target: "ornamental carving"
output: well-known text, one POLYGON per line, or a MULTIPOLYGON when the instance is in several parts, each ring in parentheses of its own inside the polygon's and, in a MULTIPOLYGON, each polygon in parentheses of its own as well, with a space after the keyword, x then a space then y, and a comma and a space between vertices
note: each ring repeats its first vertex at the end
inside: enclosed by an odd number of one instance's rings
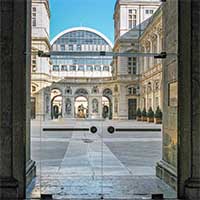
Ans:
POLYGON ((95 94, 99 93, 99 89, 98 86, 94 86, 92 89, 92 93, 95 94))
POLYGON ((46 107, 45 113, 48 114, 50 110, 49 107, 50 98, 48 94, 45 99, 46 107))
POLYGON ((65 90, 65 94, 72 94, 72 90, 70 86, 67 86, 65 90))

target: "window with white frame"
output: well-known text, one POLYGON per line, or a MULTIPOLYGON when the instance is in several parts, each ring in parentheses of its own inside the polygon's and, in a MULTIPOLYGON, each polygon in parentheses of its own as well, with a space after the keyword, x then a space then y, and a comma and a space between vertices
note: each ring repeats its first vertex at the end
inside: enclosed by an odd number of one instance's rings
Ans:
POLYGON ((36 7, 33 7, 32 10, 32 26, 36 27, 37 24, 36 19, 37 15, 36 12, 37 14, 36 10, 37 11, 36 7))
POLYGON ((37 68, 36 66, 37 64, 36 60, 37 58, 36 54, 33 54, 32 57, 32 72, 36 72, 37 68))
POLYGON ((136 74, 136 66, 137 62, 136 61, 136 57, 128 57, 128 74, 136 74))
POLYGON ((103 71, 109 71, 109 66, 103 66, 103 71))
POLYGON ((66 65, 62 65, 61 67, 61 71, 68 71, 68 66, 66 65))
POLYGON ((133 87, 128 87, 128 95, 137 95, 137 89, 136 88, 132 86, 133 87))
POLYGON ((145 10, 145 13, 148 14, 153 14, 154 12, 154 10, 150 9, 145 10))
POLYGON ((84 71, 85 70, 84 65, 79 65, 78 67, 78 71, 84 71))
POLYGON ((93 71, 93 66, 91 65, 87 65, 86 70, 89 71, 93 71))
POLYGON ((53 65, 53 71, 59 71, 59 65, 53 65))
POLYGON ((94 71, 101 71, 101 66, 100 65, 96 65, 95 67, 94 65, 94 71))
POLYGON ((69 68, 70 71, 76 71, 76 66, 75 65, 71 65, 69 68))
POLYGON ((65 51, 65 45, 63 44, 60 45, 60 50, 63 51, 65 51))
POLYGON ((131 29, 135 27, 137 22, 137 10, 135 9, 129 9, 128 12, 128 21, 129 29, 131 29))

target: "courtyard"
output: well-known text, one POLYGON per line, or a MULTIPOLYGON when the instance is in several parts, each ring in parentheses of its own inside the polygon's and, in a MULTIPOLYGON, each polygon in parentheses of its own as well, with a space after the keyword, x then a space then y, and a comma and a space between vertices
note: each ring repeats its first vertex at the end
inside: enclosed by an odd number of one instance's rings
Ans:
POLYGON ((40 194, 53 194, 54 199, 61 199, 65 198, 74 199, 99 199, 102 197, 110 199, 134 199, 132 198, 149 199, 154 193, 163 193, 166 198, 171 198, 176 196, 174 191, 160 179, 156 177, 156 171, 155 167, 157 162, 161 159, 162 151, 162 140, 161 125, 158 125, 142 122, 123 120, 75 120, 59 119, 61 120, 46 121, 44 122, 33 120, 31 128, 31 151, 32 159, 36 161, 37 167, 37 176, 35 180, 29 188, 29 193, 32 198, 40 197, 40 194), (116 129, 120 129, 123 131, 116 131, 111 135, 107 130, 108 126, 112 126, 116 129), (97 132, 93 133, 85 130, 93 126, 97 127, 97 132), (84 131, 76 130, 82 128, 84 131))

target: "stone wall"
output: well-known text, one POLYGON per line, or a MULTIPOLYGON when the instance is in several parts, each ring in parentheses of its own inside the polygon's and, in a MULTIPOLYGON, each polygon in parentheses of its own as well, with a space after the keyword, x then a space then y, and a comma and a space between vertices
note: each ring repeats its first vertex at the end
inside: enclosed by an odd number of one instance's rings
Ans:
MULTIPOLYGON (((177 111, 178 101, 177 96, 178 98, 178 75, 177 71, 178 67, 178 60, 176 56, 168 56, 163 62, 163 152, 162 161, 158 162, 156 173, 157 171, 157 176, 161 178, 175 189, 177 189, 177 111)), ((163 4, 163 47, 163 51, 166 51, 168 53, 177 53, 178 49, 178 1, 169 0, 163 4)))
POLYGON ((31 36, 30 32, 31 16, 30 18, 31 8, 30 1, 20 0, 21 1, 9 0, 2 0, 0 3, 0 199, 18 199, 16 198, 24 199, 26 190, 26 175, 27 177, 27 181, 31 181, 31 176, 34 176, 35 169, 34 164, 30 159, 30 139, 29 135, 30 131, 30 53, 31 36))

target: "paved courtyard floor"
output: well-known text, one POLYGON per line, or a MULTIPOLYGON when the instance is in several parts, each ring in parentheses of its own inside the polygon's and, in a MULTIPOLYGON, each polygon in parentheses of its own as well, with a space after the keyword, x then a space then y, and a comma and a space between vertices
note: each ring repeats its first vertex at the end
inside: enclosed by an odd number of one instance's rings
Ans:
POLYGON ((32 133, 31 137, 32 145, 32 159, 36 161, 37 165, 37 177, 29 189, 29 195, 33 198, 38 198, 42 194, 53 194, 54 199, 99 199, 103 196, 106 199, 149 199, 153 193, 163 193, 166 199, 176 197, 175 192, 163 182, 155 176, 155 169, 156 163, 161 159, 162 145, 162 136, 161 131, 145 131, 145 129, 157 129, 162 126, 143 122, 129 121, 122 121, 66 120, 58 120, 56 121, 45 121, 47 122, 32 121, 32 133), (43 131, 43 128, 89 128, 93 126, 97 126, 97 132, 94 134, 89 131, 80 131, 72 130, 64 131, 59 130, 43 131), (107 127, 112 126, 116 128, 133 129, 144 129, 143 131, 126 131, 116 132, 112 134, 108 133, 107 127))

